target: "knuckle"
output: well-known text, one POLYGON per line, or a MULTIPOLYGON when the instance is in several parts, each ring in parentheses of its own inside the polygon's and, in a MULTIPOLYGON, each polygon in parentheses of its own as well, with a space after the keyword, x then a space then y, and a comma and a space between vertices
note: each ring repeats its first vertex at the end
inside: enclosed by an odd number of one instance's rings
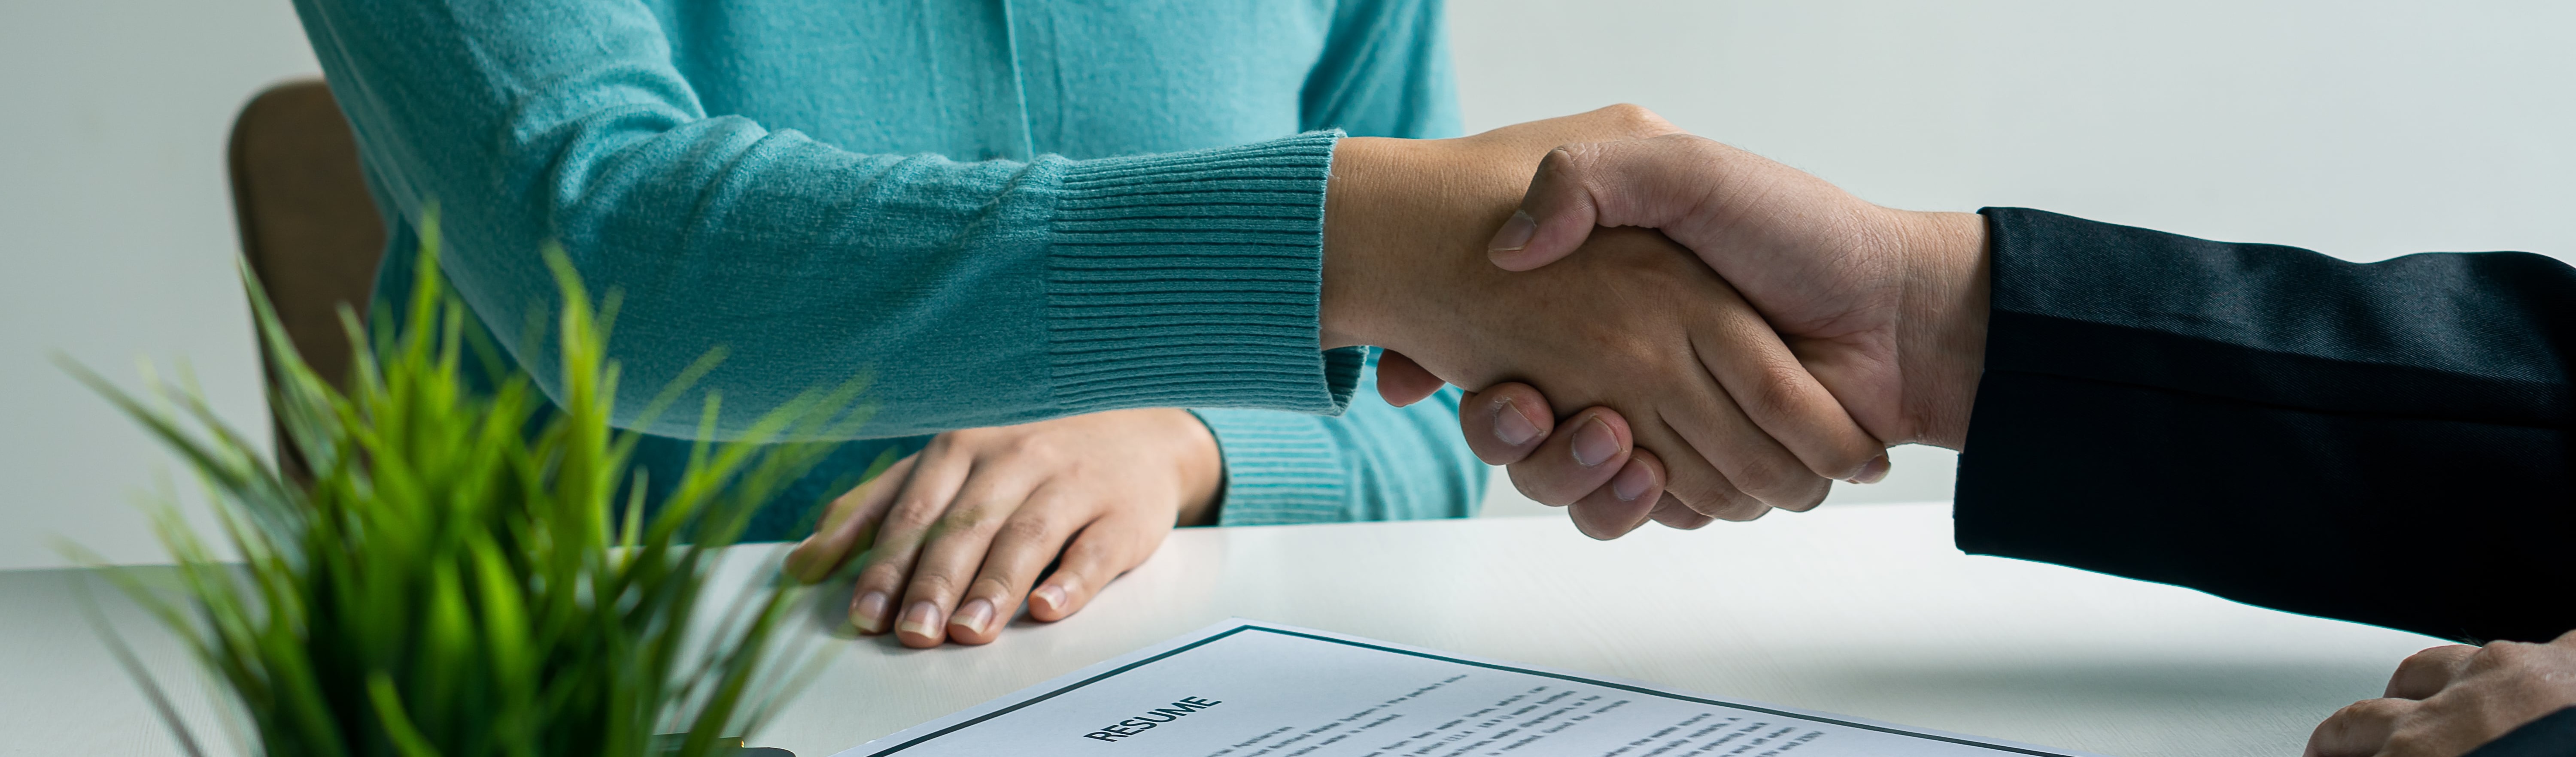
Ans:
POLYGON ((1738 501, 1719 513, 1711 514, 1715 518, 1732 522, 1748 522, 1757 520, 1767 514, 1772 508, 1757 501, 1738 501))
POLYGON ((1559 145, 1551 149, 1542 159, 1536 175, 1542 178, 1566 179, 1575 178, 1585 161, 1595 149, 1589 144, 1559 145))
POLYGON ((2357 722, 2389 722, 2395 720, 2414 707, 2416 703, 2410 700, 2390 698, 2380 698, 2359 701, 2345 707, 2337 713, 2335 717, 2357 722))
POLYGON ((2403 659, 2398 667, 2401 672, 2412 669, 2441 664, 2444 651, 2449 647, 2431 647, 2416 652, 2403 659))
POLYGON ((936 502, 916 495, 900 499, 887 517, 888 525, 909 530, 926 528, 943 518, 947 509, 936 502))
POLYGON ((1795 512, 1806 512, 1821 504, 1831 493, 1833 482, 1819 478, 1811 488, 1793 497, 1772 503, 1775 507, 1795 512))
POLYGON ((2469 671, 2479 672, 2516 667, 2528 659, 2536 645, 2507 641, 2497 641, 2489 644, 2471 656, 2467 667, 2469 671))
MULTIPOLYGON (((1718 345, 1703 345, 1694 340, 1693 345, 1709 372, 1719 376, 1728 398, 1750 423, 1764 432, 1773 429, 1804 430, 1807 434, 1771 436, 1789 448, 1801 473, 1819 476, 1857 470, 1884 451, 1882 446, 1852 425, 1840 404, 1827 395, 1805 366, 1792 355, 1755 355, 1748 365, 1729 366, 1725 364, 1742 358, 1741 351, 1718 345), (1731 355, 1715 361, 1707 360, 1709 355, 1731 355)), ((1767 477, 1764 483, 1777 484, 1783 482, 1772 470, 1755 473, 1767 477)), ((1764 332, 1750 338, 1772 338, 1764 324, 1764 332)), ((1801 491, 1813 488, 1800 484, 1801 491)))
POLYGON ((1690 510, 1715 519, 1731 521, 1748 521, 1758 518, 1768 508, 1756 499, 1729 485, 1707 481, 1699 481, 1683 487, 1676 497, 1690 510))
POLYGON ((866 566, 861 572, 857 581, 858 585, 868 587, 887 587, 902 583, 905 579, 910 564, 891 560, 877 560, 866 566))
POLYGON ((1681 502, 1686 508, 1704 515, 1712 515, 1727 504, 1733 492, 1697 476, 1686 476, 1667 483, 1664 494, 1681 502))
POLYGON ((1011 581, 997 575, 985 575, 977 578, 968 588, 967 596, 1005 597, 1014 593, 1015 587, 1011 581))
POLYGON ((923 460, 932 460, 957 452, 959 448, 979 438, 984 433, 984 429, 966 429, 940 433, 931 439, 918 454, 923 460))
POLYGON ((1784 455, 1759 455, 1746 462, 1745 469, 1733 477, 1744 490, 1755 498, 1767 503, 1803 503, 1812 498, 1820 498, 1827 480, 1815 475, 1793 457, 1784 455))
POLYGON ((1033 543, 1039 543, 1045 541, 1052 530, 1049 523, 1042 519, 1032 517, 1028 518, 1015 518, 1001 524, 996 533, 996 541, 1023 541, 1033 543))
POLYGON ((907 594, 914 597, 931 596, 951 596, 955 587, 955 579, 943 572, 934 570, 916 573, 908 583, 907 594))
POLYGON ((1661 132, 1657 127, 1664 121, 1654 111, 1633 103, 1618 103, 1602 109, 1605 115, 1614 121, 1617 127, 1633 136, 1639 137, 1650 136, 1661 132))
POLYGON ((1804 366, 1792 360, 1766 361, 1755 369, 1746 397, 1740 399, 1747 411, 1757 417, 1798 417, 1804 415, 1807 406, 1809 374, 1804 366))
POLYGON ((984 446, 989 456, 1006 457, 1021 457, 1034 455, 1043 452, 1046 446, 1042 436, 1030 434, 1012 434, 1007 436, 991 440, 984 446))
POLYGON ((2421 650, 2405 658, 2398 667, 2398 675, 2440 672, 2452 668, 2466 658, 2474 655, 2478 649, 2464 645, 2446 645, 2421 650))

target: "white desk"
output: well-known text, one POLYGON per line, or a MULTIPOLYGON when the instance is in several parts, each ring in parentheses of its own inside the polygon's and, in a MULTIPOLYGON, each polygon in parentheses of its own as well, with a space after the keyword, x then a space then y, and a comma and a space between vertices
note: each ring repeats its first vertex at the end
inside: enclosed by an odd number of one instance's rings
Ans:
MULTIPOLYGON (((1233 615, 1264 619, 1497 658, 1642 680, 1726 697, 1759 700, 2113 755, 2296 755, 2313 723, 2343 704, 2376 694, 2398 660, 2438 639, 2251 608, 2189 591, 2033 563, 1962 556, 1951 547, 1946 505, 1856 505, 1681 533, 1651 526, 1618 542, 1591 542, 1555 518, 1190 530, 1175 534, 1151 561, 1113 586, 1080 616, 1052 625, 1020 624, 989 647, 909 651, 880 638, 849 642, 820 681, 755 742, 818 757, 1233 615)), ((0 755, 173 755, 171 742, 78 616, 63 571, 0 574, 0 755)), ((144 657, 166 677, 192 664, 164 639, 137 638, 144 657)), ((182 707, 202 716, 204 690, 178 675, 182 707)), ((131 611, 117 611, 121 627, 147 629, 131 611)))

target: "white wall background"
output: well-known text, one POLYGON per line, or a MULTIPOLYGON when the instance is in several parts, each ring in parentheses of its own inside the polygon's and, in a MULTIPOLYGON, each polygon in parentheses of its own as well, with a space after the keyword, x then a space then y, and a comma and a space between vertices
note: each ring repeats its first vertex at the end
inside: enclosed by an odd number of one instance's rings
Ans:
MULTIPOLYGON (((2576 256, 2576 60, 2576 4, 2541 1, 2409 3, 2342 0, 2166 0, 2150 3, 1977 0, 1453 0, 1452 17, 1468 126, 1482 128, 1626 101, 1653 107, 1682 126, 1813 171, 1880 203, 1925 210, 2024 205, 2215 238, 2297 244, 2364 261, 2421 250, 2520 249, 2576 256)), ((55 541, 75 541, 118 561, 151 561, 159 553, 129 502, 169 465, 131 427, 46 361, 52 349, 124 378, 137 356, 189 357, 218 409, 254 428, 263 416, 246 316, 231 268, 235 245, 223 169, 225 130, 242 100, 267 83, 316 69, 284 0, 0 0, 0 568, 63 565, 55 541)), ((1940 499, 1949 493, 1951 455, 1907 447, 1888 483, 1839 491, 1837 502, 1940 499)), ((1490 511, 1529 512, 1506 495, 1490 511)))
POLYGON ((154 561, 160 553, 133 501, 165 470, 184 491, 193 483, 133 426, 48 361, 56 349, 114 379, 132 379, 137 356, 188 359, 217 409, 265 436, 265 415, 246 307, 233 267, 237 248, 224 163, 230 119, 249 95, 277 79, 319 70, 285 0, 0 0, 0 568, 64 565, 55 543, 67 539, 118 561, 154 561))

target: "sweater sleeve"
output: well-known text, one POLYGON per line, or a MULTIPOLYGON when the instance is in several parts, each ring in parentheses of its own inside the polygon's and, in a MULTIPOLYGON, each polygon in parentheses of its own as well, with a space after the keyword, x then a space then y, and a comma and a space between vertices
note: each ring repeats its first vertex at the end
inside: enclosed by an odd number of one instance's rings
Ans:
POLYGON ((1985 367, 1961 461, 1955 514, 1957 543, 1965 551, 2038 560, 2195 588, 2244 602, 2455 638, 2547 641, 2576 624, 2576 572, 2565 545, 2576 529, 2576 372, 2576 268, 2526 253, 2421 254, 2361 265, 2289 247, 2215 242, 2021 209, 1989 209, 1993 294, 1985 367))
MULTIPOLYGON (((1481 504, 1488 472, 1466 446, 1457 429, 1455 388, 1401 409, 1379 400, 1373 385, 1376 351, 1371 351, 1368 370, 1345 415, 1329 417, 1270 411, 1201 409, 1197 412, 1216 436, 1225 459, 1228 482, 1220 522, 1227 525, 1468 517, 1481 504)), ((1324 55, 1309 76, 1302 105, 1305 129, 1339 128, 1355 136, 1438 138, 1454 136, 1459 131, 1452 71, 1437 0, 1351 0, 1337 6, 1324 55)))
MULTIPOLYGON (((539 249, 557 239, 592 292, 621 291, 624 303, 610 349, 630 387, 662 387, 719 345, 729 357, 697 386, 724 396, 716 436, 727 439, 796 393, 868 376, 876 410, 865 434, 887 437, 1142 406, 1260 407, 1315 413, 1340 412, 1357 380, 1358 356, 1317 350, 1322 201, 1336 135, 1324 132, 1223 149, 1102 159, 957 162, 934 156, 855 153, 736 116, 710 117, 678 70, 655 14, 635 0, 295 0, 300 17, 399 226, 436 203, 444 217, 442 265, 462 299, 551 394, 558 366, 542 328, 559 299, 539 249)), ((681 437, 697 435, 693 417, 638 424, 650 391, 618 396, 619 424, 681 437)))
POLYGON ((1335 418, 1257 410, 1194 410, 1218 438, 1227 478, 1219 525, 1251 525, 1469 517, 1481 502, 1488 479, 1485 467, 1460 440, 1456 418, 1459 390, 1450 386, 1421 402, 1397 409, 1377 397, 1372 357, 1347 414, 1335 418))

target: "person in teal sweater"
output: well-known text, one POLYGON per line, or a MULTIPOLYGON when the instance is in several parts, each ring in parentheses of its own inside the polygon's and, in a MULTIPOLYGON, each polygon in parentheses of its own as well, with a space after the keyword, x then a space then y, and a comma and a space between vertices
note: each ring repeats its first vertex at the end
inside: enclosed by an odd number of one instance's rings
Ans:
MULTIPOLYGON (((1225 252, 1208 219, 1146 217, 1131 231, 1074 228, 1037 210, 1039 193, 1103 208, 1093 226, 1119 224, 1119 199, 1156 196, 1177 183, 1118 178, 1174 153, 1249 144, 1250 172, 1312 170, 1318 129, 1403 138, 1455 137, 1458 120, 1436 2, 1132 6, 850 3, 779 4, 712 10, 681 2, 362 3, 304 0, 297 6, 366 151, 366 166, 400 251, 414 245, 413 211, 433 198, 445 207, 448 275, 484 323, 515 324, 546 303, 534 254, 542 240, 561 239, 591 285, 625 290, 617 353, 631 385, 649 388, 719 344, 731 354, 705 384, 722 388, 731 424, 794 393, 868 371, 878 410, 861 439, 762 513, 755 536, 783 538, 830 488, 889 448, 912 453, 931 441, 919 432, 1030 421, 1047 412, 1112 407, 1140 391, 1182 401, 1186 392, 1100 382, 1102 374, 1159 375, 1176 384, 1276 381, 1274 344, 1107 307, 1058 324, 1038 314, 1084 304, 1035 296, 1047 277, 1081 273, 1045 256, 1047 235, 1171 236, 1170 257, 1225 252), (1136 339, 1154 351, 1081 365, 1082 341, 1136 339), (961 379, 980 386, 973 401, 949 400, 961 379)), ((1058 617, 1146 554, 1173 522, 1240 524, 1464 517, 1481 501, 1486 474, 1454 433, 1455 394, 1399 410, 1365 390, 1332 397, 1309 386, 1293 409, 1127 410, 1028 426, 1037 440, 1078 440, 1113 466, 1146 469, 1151 449, 1222 462, 1221 485, 1109 503, 1140 488, 1069 483, 1053 503, 1107 511, 1077 555, 1093 557, 1040 595, 1058 617)), ((638 456, 646 468, 677 468, 691 429, 663 424, 638 456)), ((505 328, 489 330, 511 358, 548 377, 549 354, 505 328)), ((1237 271, 1208 306, 1260 295, 1259 267, 1237 271)), ((378 292, 408 290, 408 255, 388 254, 378 292)), ((871 631, 885 627, 886 598, 852 616, 871 631)), ((978 631, 1010 611, 984 606, 962 625, 978 631)), ((908 637, 935 641, 942 624, 917 622, 908 637)), ((1057 556, 1051 545, 1030 556, 1032 572, 1057 556)), ((1300 362, 1321 362, 1308 335, 1300 362)), ((1006 456, 984 465, 1038 467, 1006 456)), ((1187 298, 1191 281, 1164 293, 1187 298)))
MULTIPOLYGON (((558 303, 538 250, 556 239, 589 286, 625 295, 611 350, 629 387, 665 386, 711 349, 729 356, 694 385, 723 395, 711 435, 724 440, 797 393, 867 375, 876 411, 864 434, 760 522, 767 536, 787 538, 815 504, 888 448, 913 455, 876 483, 844 494, 793 566, 811 580, 864 550, 851 621, 918 646, 991 640, 1026 598, 1034 618, 1061 619, 1146 555, 1174 523, 1240 524, 1467 516, 1482 497, 1484 471, 1454 434, 1457 394, 1398 409, 1369 391, 1370 344, 1396 344, 1421 318, 1354 287, 1405 279, 1413 292, 1470 290, 1431 282, 1433 239, 1476 243, 1494 218, 1406 210, 1426 186, 1387 187, 1328 226, 1328 193, 1360 186, 1339 174, 1441 161, 1441 195, 1474 196, 1479 212, 1506 211, 1515 183, 1550 145, 1670 129, 1635 108, 1524 127, 1513 135, 1404 146, 1342 136, 1451 137, 1458 125, 1437 0, 1250 3, 845 2, 726 5, 659 0, 296 0, 296 6, 357 141, 396 252, 415 246, 424 208, 442 208, 443 273, 505 355, 551 392, 557 360, 535 328, 558 303)), ((691 417, 639 418, 650 391, 621 392, 618 421, 655 436, 637 454, 645 469, 674 467, 700 429, 691 417)), ((1501 364, 1459 339, 1403 347, 1452 375, 1497 375, 1501 364)), ((1640 471, 1655 502, 1665 474, 1619 426, 1585 464, 1640 471)), ((390 254, 378 293, 407 288, 409 258, 390 254)), ((1708 383, 1697 361, 1675 360, 1669 377, 1708 383)), ((1634 373, 1595 385, 1656 389, 1634 373)), ((1570 393, 1616 404, 1622 389, 1570 393)))

